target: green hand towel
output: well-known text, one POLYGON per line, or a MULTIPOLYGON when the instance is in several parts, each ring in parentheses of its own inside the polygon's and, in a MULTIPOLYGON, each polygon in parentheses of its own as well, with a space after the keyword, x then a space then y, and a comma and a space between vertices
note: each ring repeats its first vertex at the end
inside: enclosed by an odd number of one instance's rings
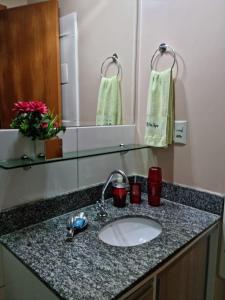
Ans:
POLYGON ((112 76, 114 77, 108 78, 102 77, 99 90, 97 110, 96 117, 96 125, 118 125, 122 124, 122 107, 121 90, 120 81, 117 76, 112 76))
POLYGON ((166 147, 173 142, 173 135, 174 113, 174 92, 173 85, 172 72, 171 68, 161 72, 153 71, 151 72, 149 89, 147 109, 147 114, 145 136, 145 143, 151 146, 156 147, 166 147))

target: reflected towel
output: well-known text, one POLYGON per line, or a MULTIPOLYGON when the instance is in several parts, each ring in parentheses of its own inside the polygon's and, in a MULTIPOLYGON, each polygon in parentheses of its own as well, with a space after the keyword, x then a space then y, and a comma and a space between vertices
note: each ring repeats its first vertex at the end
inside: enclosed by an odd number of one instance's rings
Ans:
POLYGON ((151 72, 149 89, 147 109, 147 114, 145 136, 145 143, 151 146, 156 147, 166 147, 173 142, 173 136, 174 114, 174 92, 172 74, 172 69, 168 69, 161 72, 153 71, 151 72))
POLYGON ((96 125, 118 125, 122 124, 122 107, 121 90, 120 81, 117 76, 114 76, 110 78, 102 77, 99 90, 97 110, 96 117, 96 125))

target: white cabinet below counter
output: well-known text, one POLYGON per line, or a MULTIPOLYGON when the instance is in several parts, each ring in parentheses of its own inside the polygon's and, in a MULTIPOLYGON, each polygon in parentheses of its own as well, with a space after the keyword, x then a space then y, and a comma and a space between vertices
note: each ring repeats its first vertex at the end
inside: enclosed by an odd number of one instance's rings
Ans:
MULTIPOLYGON (((4 286, 3 271, 3 265, 2 250, 2 246, 0 243, 0 289, 4 286)), ((1 296, 0 298, 1 300, 1 296)))
MULTIPOLYGON (((58 300, 61 298, 59 298, 41 281, 29 270, 12 254, 4 247, 2 247, 4 267, 5 283, 4 300, 58 300)), ((0 300, 2 300, 1 296, 0 300)))
POLYGON ((4 283, 3 268, 3 259, 2 246, 0 243, 0 300, 5 300, 5 296, 4 294, 5 290, 4 283))

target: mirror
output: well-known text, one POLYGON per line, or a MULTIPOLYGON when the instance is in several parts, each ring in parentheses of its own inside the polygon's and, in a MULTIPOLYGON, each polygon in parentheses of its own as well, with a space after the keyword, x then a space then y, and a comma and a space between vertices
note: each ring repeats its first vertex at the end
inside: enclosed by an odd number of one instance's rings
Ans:
MULTIPOLYGON (((60 18, 75 12, 77 13, 78 41, 78 48, 77 61, 78 75, 77 79, 78 85, 74 84, 79 101, 76 105, 78 112, 78 121, 66 124, 69 126, 91 126, 96 125, 96 115, 98 100, 98 96, 101 78, 101 66, 105 59, 115 53, 118 55, 118 62, 122 69, 121 84, 122 114, 122 124, 133 124, 134 120, 136 69, 136 51, 138 0, 59 0, 60 18)), ((104 75, 111 78, 112 76, 117 74, 117 65, 110 60, 108 60, 105 65, 104 75)), ((32 4, 42 2, 39 0, 34 0, 8 1, 0 0, 0 4, 11 4, 11 6, 17 5, 32 4)), ((71 97, 65 101, 63 92, 62 97, 62 112, 71 111, 71 101, 75 100, 71 97)), ((62 82, 62 92, 64 87, 65 82, 62 82)), ((64 73, 62 77, 65 77, 66 70, 64 69, 64 73)))

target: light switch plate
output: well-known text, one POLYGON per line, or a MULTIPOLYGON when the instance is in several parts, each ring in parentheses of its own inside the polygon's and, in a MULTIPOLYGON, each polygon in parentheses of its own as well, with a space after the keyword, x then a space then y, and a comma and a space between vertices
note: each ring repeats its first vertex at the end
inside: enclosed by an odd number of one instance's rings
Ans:
POLYGON ((68 68, 68 64, 64 63, 62 64, 61 65, 61 84, 67 84, 69 83, 68 68))
POLYGON ((187 121, 185 120, 177 120, 175 121, 174 132, 174 143, 179 144, 183 144, 183 145, 187 143, 187 121))

